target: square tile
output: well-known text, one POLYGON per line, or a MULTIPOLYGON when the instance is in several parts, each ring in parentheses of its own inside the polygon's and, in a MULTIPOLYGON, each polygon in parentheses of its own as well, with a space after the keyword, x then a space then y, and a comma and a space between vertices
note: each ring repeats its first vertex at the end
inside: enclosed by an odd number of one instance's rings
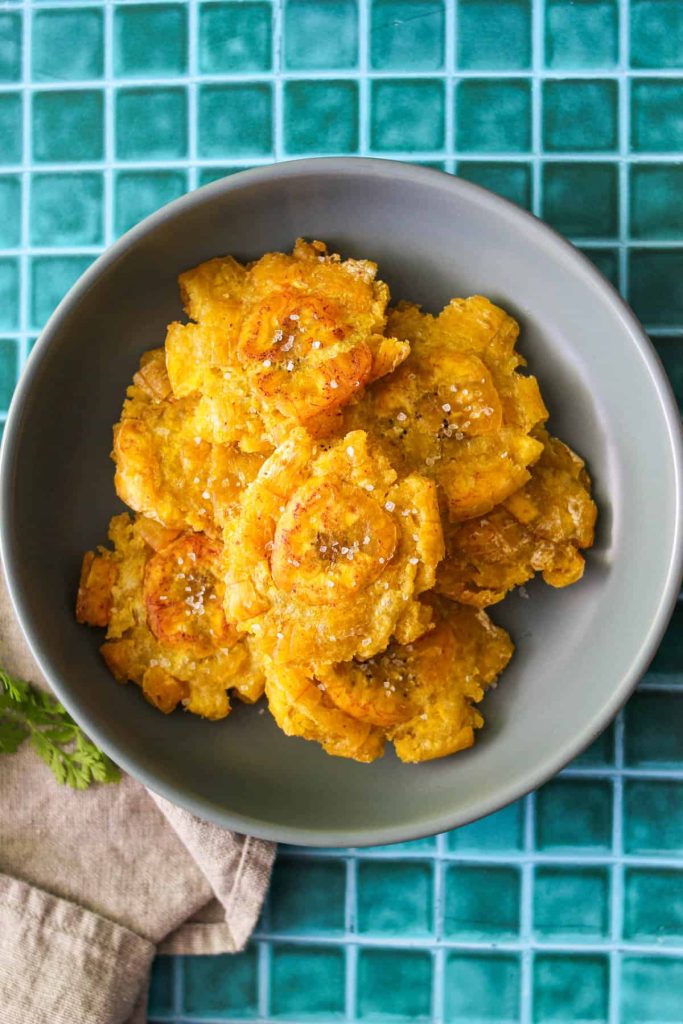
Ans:
POLYGON ((116 235, 120 235, 150 214, 187 191, 187 177, 185 171, 134 171, 118 172, 115 181, 115 208, 114 223, 116 235))
POLYGON ((435 80, 405 80, 395 79, 372 82, 370 132, 372 149, 378 152, 434 150, 442 149, 444 145, 444 132, 445 100, 443 83, 435 80))
POLYGON ((678 200, 683 192, 683 164, 633 164, 630 168, 631 185, 630 190, 630 232, 633 239, 664 240, 683 238, 683 207, 678 200))
POLYGON ((680 769, 683 765, 683 695, 674 693, 641 691, 632 697, 625 710, 625 764, 630 767, 656 767, 680 769))
POLYGON ((85 80, 102 77, 104 67, 103 14, 100 10, 85 7, 68 9, 40 10, 35 12, 32 21, 32 47, 31 60, 33 77, 36 81, 58 82, 68 80, 85 80))
POLYGON ((258 951, 256 945, 252 944, 245 951, 236 954, 204 956, 184 956, 181 962, 182 966, 184 1000, 183 1009, 185 1013, 228 1020, 236 1016, 247 1017, 256 1016, 258 1001, 258 951))
MULTIPOLYGON (((579 248, 615 288, 619 288, 619 254, 617 249, 593 248, 579 248)), ((590 763, 582 759, 600 755, 592 750, 594 745, 577 758, 576 763, 585 764, 590 763)), ((600 739, 596 743, 600 743, 600 739)))
POLYGON ((520 975, 520 965, 518 956, 505 954, 453 952, 446 955, 445 974, 444 1024, 501 1024, 515 1024, 519 1019, 520 975))
POLYGON ((519 929, 520 876, 518 869, 502 866, 473 866, 461 864, 447 866, 445 874, 444 917, 443 928, 445 936, 474 940, 499 940, 517 937, 519 929))
POLYGON ((516 162, 461 161, 458 165, 458 175, 496 193, 526 209, 530 209, 531 203, 531 169, 529 164, 516 162))
POLYGON ((272 151, 272 100, 270 84, 248 83, 209 84, 200 88, 198 102, 198 150, 201 157, 233 157, 269 155, 272 151))
MULTIPOLYGON (((683 602, 679 600, 676 605, 670 622, 662 642, 644 679, 655 682, 659 681, 669 684, 679 682, 683 685, 683 602)), ((677 365, 680 369, 683 363, 677 356, 677 365)), ((670 356, 674 358, 674 351, 670 349, 670 356)), ((679 346, 682 341, 678 340, 679 346)))
POLYGON ((327 81, 295 81, 286 83, 284 95, 284 134, 285 148, 288 154, 331 153, 352 153, 357 151, 359 142, 358 83, 347 81, 327 81))
POLYGON ((272 34, 273 6, 266 2, 239 2, 235 3, 203 3, 199 9, 199 41, 198 58, 200 70, 204 73, 261 72, 270 70, 272 63, 272 34))
POLYGON ((202 186, 250 168, 248 166, 232 165, 228 166, 216 167, 215 166, 200 168, 198 178, 198 185, 202 186))
POLYGON ((97 172, 78 173, 54 173, 32 174, 30 185, 30 241, 34 246, 64 246, 95 245, 103 241, 102 207, 103 203, 103 176, 97 172))
POLYGON ((84 256, 41 256, 32 258, 31 264, 30 289, 31 293, 30 312, 30 322, 33 327, 41 329, 60 301, 75 282, 93 261, 94 257, 84 256))
POLYGON ((683 8, 679 0, 631 0, 631 28, 630 32, 631 54, 631 65, 635 68, 674 68, 683 66, 683 8))
POLYGON ((619 14, 617 0, 546 0, 545 43, 545 63, 547 67, 560 70, 574 70, 598 68, 613 68, 619 61, 619 14))
POLYGON ((284 61, 287 68, 293 70, 328 70, 356 67, 358 51, 358 13, 357 0, 318 0, 314 4, 307 0, 287 0, 284 13, 284 61))
POLYGON ((11 248, 16 247, 20 244, 21 236, 21 193, 22 189, 20 176, 16 175, 5 174, 0 176, 0 248, 11 248))
MULTIPOLYGON (((658 337, 653 341, 674 389, 682 414, 683 412, 683 340, 679 337, 664 338, 658 337)), ((683 681, 683 660, 680 654, 674 665, 674 671, 678 670, 679 681, 683 681)), ((683 636, 678 642, 682 645, 683 636)), ((651 675, 650 678, 657 678, 651 675)))
POLYGON ((606 956, 589 955, 547 954, 535 955, 533 967, 534 1007, 533 1020, 539 1024, 568 1024, 573 1021, 579 1024, 606 1024, 608 1018, 609 984, 609 963, 606 956))
POLYGON ((333 1020, 343 1015, 345 999, 345 965, 343 949, 315 946, 289 946, 275 944, 272 949, 270 1005, 272 1017, 297 1021, 306 1020, 333 1020))
POLYGON ((609 163, 545 162, 542 169, 543 188, 542 193, 541 216, 555 229, 572 238, 614 238, 618 232, 618 165, 609 163))
POLYGON ((187 153, 188 116, 187 111, 187 97, 185 89, 176 87, 158 88, 136 87, 117 90, 115 104, 116 142, 116 155, 119 159, 130 160, 172 159, 185 157, 187 153))
POLYGON ((73 162, 102 160, 104 152, 104 140, 103 93, 98 90, 72 90, 66 91, 35 92, 32 101, 32 143, 34 159, 38 162, 73 162))
POLYGON ((678 781, 626 779, 624 786, 624 818, 623 822, 624 848, 626 853, 647 856, 666 856, 670 854, 683 854, 683 788, 678 781))
POLYGON ((527 152, 531 145, 531 91, 530 82, 517 80, 469 79, 460 82, 457 87, 455 105, 456 131, 456 145, 458 150, 465 152, 527 152))
POLYGON ((114 62, 115 74, 120 77, 162 77, 182 74, 187 68, 187 11, 185 5, 177 3, 135 4, 116 7, 114 13, 114 62))
POLYGON ((487 851, 499 852, 521 850, 523 845, 524 800, 514 803, 497 812, 471 824, 451 831, 447 836, 448 849, 457 852, 477 853, 487 851))
POLYGON ((0 409, 4 411, 8 410, 18 376, 18 347, 16 341, 9 339, 0 339, 0 409))
POLYGON ((458 0, 457 13, 457 62, 459 68, 475 70, 512 70, 529 68, 531 61, 531 0, 458 0))
POLYGON ((612 844, 612 786, 608 781, 559 778, 552 781, 539 789, 536 795, 536 845, 543 850, 575 850, 582 853, 608 851, 612 844))
MULTIPOLYGON (((615 743, 614 726, 610 725, 587 749, 574 760, 573 764, 584 767, 593 766, 599 767, 610 766, 614 763, 615 743)), ((613 264, 616 268, 616 250, 583 250, 609 280, 612 280, 613 264)))
POLYGON ((681 1024, 681 994, 683 990, 683 961, 676 958, 650 957, 623 957, 621 971, 621 1013, 618 1024, 681 1024))
POLYGON ((404 950, 360 949, 358 956, 357 983, 357 1017, 364 1021, 382 1021, 419 1023, 431 1020, 432 956, 428 951, 404 950))
POLYGON ((678 325, 683 319, 683 249, 655 249, 641 250, 635 249, 630 251, 629 266, 629 300, 639 318, 647 325, 678 325))
POLYGON ((610 876, 606 868, 586 868, 548 867, 538 866, 535 871, 534 890, 533 925, 534 934, 542 941, 598 941, 607 937, 609 932, 610 876))
POLYGON ((433 868, 431 863, 411 861, 361 860, 358 865, 357 892, 357 930, 361 933, 384 934, 398 937, 428 935, 433 929, 433 868))
POLYGON ((638 79, 631 83, 632 106, 631 113, 631 144, 635 150, 658 152, 680 151, 683 147, 683 79, 660 80, 646 79, 638 79))
POLYGON ((18 259, 3 257, 0 260, 0 330, 16 330, 19 325, 19 268, 18 259))
POLYGON ((313 933, 320 934, 343 933, 345 923, 346 866, 342 859, 309 859, 305 857, 280 855, 275 864, 269 897, 270 915, 270 926, 274 932, 298 934, 313 933))
POLYGON ((624 882, 625 892, 623 935, 628 940, 641 943, 672 944, 679 945, 683 942, 683 870, 633 869, 626 870, 624 882))
POLYGON ((0 165, 16 164, 21 162, 23 149, 22 132, 22 95, 17 92, 0 93, 0 136, 3 140, 3 144, 0 148, 0 165))
POLYGON ((614 80, 562 80, 558 81, 546 81, 543 86, 543 145, 549 151, 563 152, 604 151, 616 148, 618 140, 618 87, 614 80))
POLYGON ((171 1014, 174 1006, 174 958, 170 956, 158 956, 153 960, 149 996, 149 1012, 150 1016, 171 1014))
POLYGON ((13 82, 21 79, 22 69, 22 21, 21 12, 8 12, 0 13, 0 83, 13 82))
POLYGON ((443 0, 373 0, 371 19, 371 41, 370 50, 372 67, 381 70, 393 70, 397 72, 440 70, 444 61, 445 15, 443 0))

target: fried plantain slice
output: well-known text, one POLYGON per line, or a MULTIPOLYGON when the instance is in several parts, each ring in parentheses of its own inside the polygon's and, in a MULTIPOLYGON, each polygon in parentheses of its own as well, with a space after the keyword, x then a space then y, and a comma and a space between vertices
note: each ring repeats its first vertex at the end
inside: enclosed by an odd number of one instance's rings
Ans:
POLYGON ((362 400, 350 407, 345 418, 346 426, 366 426, 380 436, 393 462, 404 470, 422 473, 437 482, 450 518, 458 522, 489 511, 529 481, 529 468, 539 457, 543 446, 529 432, 548 417, 535 378, 520 375, 517 369, 525 363, 514 349, 519 329, 512 318, 481 296, 454 300, 436 317, 421 313, 419 306, 401 302, 389 315, 386 329, 410 342, 411 355, 391 376, 375 384, 362 400))
POLYGON ((288 735, 319 742, 325 751, 329 754, 368 763, 382 756, 385 742, 383 733, 368 721, 361 721, 339 709, 326 695, 324 687, 309 676, 305 670, 283 665, 272 666, 267 670, 266 693, 270 711, 279 727, 288 735))
POLYGON ((132 522, 126 513, 111 519, 109 535, 115 549, 86 553, 78 600, 79 620, 95 625, 107 625, 107 639, 100 651, 117 680, 138 682, 146 698, 167 714, 181 702, 187 710, 208 718, 223 718, 230 710, 228 691, 233 690, 244 700, 252 702, 262 694, 264 681, 257 657, 253 655, 248 644, 225 619, 222 605, 221 544, 201 534, 166 534, 155 524, 141 518, 132 522))
POLYGON ((156 349, 143 355, 132 386, 128 390, 120 422, 114 428, 115 487, 120 498, 135 511, 169 529, 217 533, 232 513, 243 489, 254 478, 264 459, 263 455, 245 453, 235 445, 210 444, 200 436, 198 423, 199 407, 196 397, 174 398, 166 375, 164 349, 156 349))
POLYGON ((437 627, 406 650, 390 649, 394 657, 405 662, 404 674, 410 699, 417 712, 412 718, 389 729, 387 735, 401 760, 411 764, 449 755, 473 745, 475 730, 483 726, 483 717, 475 706, 484 696, 485 688, 493 683, 509 662, 515 647, 505 630, 494 625, 484 612, 453 604, 440 603, 437 607, 437 627))
POLYGON ((563 587, 580 580, 584 570, 584 559, 579 550, 592 546, 597 510, 590 493, 590 480, 582 460, 567 446, 543 430, 536 429, 535 436, 543 445, 543 453, 531 471, 531 478, 523 488, 512 495, 500 506, 481 518, 445 525, 446 555, 437 572, 436 590, 462 603, 482 607, 499 602, 509 590, 529 580, 539 571, 546 582, 555 587, 563 587))
POLYGON ((198 396, 199 404, 198 428, 203 439, 216 443, 237 443, 246 451, 265 451, 284 440, 292 427, 305 424, 314 436, 329 432, 330 418, 372 380, 391 371, 409 353, 408 343, 384 336, 388 288, 376 278, 376 265, 368 261, 344 260, 329 254, 323 242, 307 243, 300 239, 291 254, 271 253, 245 268, 230 260, 213 260, 181 276, 181 289, 186 296, 186 308, 195 323, 170 325, 165 343, 171 384, 176 397, 198 396), (214 290, 216 307, 212 308, 214 290))
POLYGON ((428 629, 431 611, 415 598, 434 585, 437 563, 443 555, 443 539, 434 483, 414 474, 401 480, 366 432, 356 431, 322 448, 300 427, 264 464, 256 480, 245 492, 238 517, 226 529, 226 615, 242 630, 249 632, 264 652, 278 662, 324 662, 371 656, 384 648, 393 634, 409 641, 428 629))

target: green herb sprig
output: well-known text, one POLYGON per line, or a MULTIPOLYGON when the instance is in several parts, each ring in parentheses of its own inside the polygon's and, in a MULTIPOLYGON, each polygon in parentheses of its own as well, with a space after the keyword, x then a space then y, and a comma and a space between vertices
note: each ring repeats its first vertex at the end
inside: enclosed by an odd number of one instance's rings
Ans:
POLYGON ((75 789, 84 790, 94 783, 111 783, 120 781, 120 771, 110 759, 92 743, 55 698, 24 681, 17 679, 0 669, 0 755, 14 753, 25 741, 29 741, 38 755, 51 770, 57 782, 75 789))

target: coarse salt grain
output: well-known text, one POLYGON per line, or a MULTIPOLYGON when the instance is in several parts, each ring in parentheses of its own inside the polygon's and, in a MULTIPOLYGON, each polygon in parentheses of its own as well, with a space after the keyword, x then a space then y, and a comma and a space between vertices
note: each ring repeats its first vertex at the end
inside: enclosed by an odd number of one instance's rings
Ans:
POLYGON ((286 365, 286 369, 290 372, 294 369, 294 365, 293 361, 290 360, 286 365))
POLYGON ((321 342, 318 340, 314 340, 312 343, 311 347, 316 350, 321 348, 321 342))
POLYGON ((331 380, 330 383, 330 388, 333 389, 337 389, 338 387, 338 382, 335 380, 331 380))
POLYGON ((210 498, 210 494, 208 490, 205 490, 202 494, 202 499, 207 500, 210 498))
POLYGON ((403 422, 407 419, 407 415, 403 412, 402 411, 397 414, 397 419, 399 422, 403 422))
POLYGON ((451 412, 451 407, 450 403, 444 403, 442 406, 442 410, 447 413, 451 412))
POLYGON ((265 359, 262 364, 264 368, 270 368, 273 362, 269 359, 265 359))
POLYGON ((412 556, 414 557, 409 558, 409 563, 412 565, 417 565, 419 561, 418 557, 412 556))
POLYGON ((385 509, 390 512, 393 512, 395 508, 395 503, 392 501, 387 501, 385 504, 385 509))
POLYGON ((346 450, 349 457, 352 458, 354 457, 355 451, 353 447, 354 446, 348 446, 346 450))

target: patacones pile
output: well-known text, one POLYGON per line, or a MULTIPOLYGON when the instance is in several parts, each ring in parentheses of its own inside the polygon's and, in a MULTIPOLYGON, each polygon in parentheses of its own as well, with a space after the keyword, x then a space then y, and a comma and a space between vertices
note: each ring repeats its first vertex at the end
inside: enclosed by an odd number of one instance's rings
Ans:
POLYGON ((470 747, 483 720, 476 705, 512 657, 513 642, 483 611, 539 572, 555 588, 580 580, 585 565, 580 550, 592 544, 596 511, 583 461, 544 429, 548 414, 535 378, 519 371, 526 363, 516 350, 518 324, 481 295, 451 301, 437 317, 405 301, 388 309, 389 293, 373 262, 330 255, 324 243, 297 241, 292 254, 270 253, 246 266, 227 256, 213 259, 181 275, 179 283, 188 322, 169 325, 164 347, 143 353, 114 432, 115 491, 135 514, 114 516, 108 532, 113 548, 85 554, 77 601, 77 619, 108 630, 101 654, 117 680, 137 682, 148 700, 166 714, 179 706, 211 720, 226 717, 232 694, 251 704, 265 693, 272 716, 285 733, 319 742, 327 753, 369 762, 381 756, 388 739, 404 762, 420 762, 470 747))

